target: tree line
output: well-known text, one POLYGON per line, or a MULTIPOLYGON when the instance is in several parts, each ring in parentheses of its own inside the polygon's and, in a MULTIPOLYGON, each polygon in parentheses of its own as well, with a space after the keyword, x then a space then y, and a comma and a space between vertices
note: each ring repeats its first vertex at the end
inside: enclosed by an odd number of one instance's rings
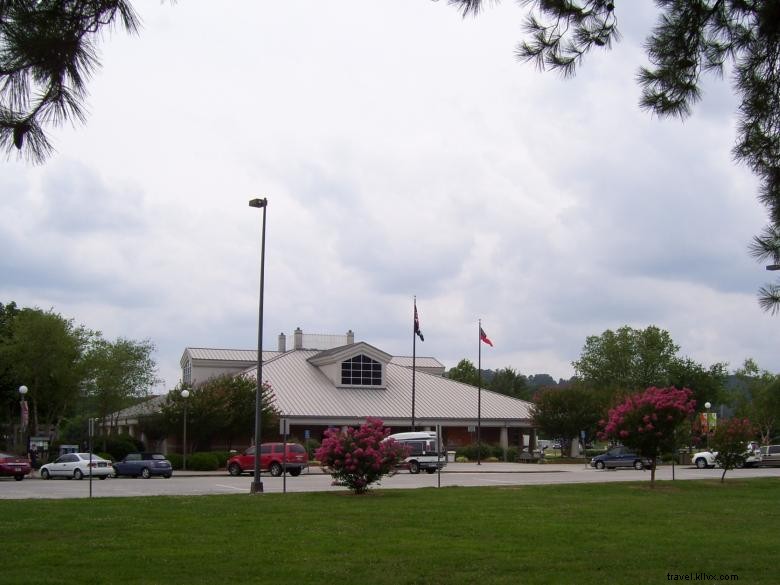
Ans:
POLYGON ((13 440, 13 428, 20 423, 20 385, 29 388, 25 398, 29 411, 28 435, 47 436, 51 442, 59 439, 65 430, 79 437, 86 428, 88 417, 104 419, 110 428, 117 424, 111 415, 147 397, 152 387, 159 382, 156 363, 153 357, 155 346, 149 339, 137 340, 121 337, 112 340, 51 310, 16 306, 15 302, 0 305, 0 426, 4 430, 0 439, 7 449, 13 440))
MULTIPOLYGON (((484 371, 480 374, 470 361, 464 360, 445 374, 450 378, 476 386, 481 379, 483 388, 533 402, 533 422, 544 436, 562 439, 566 451, 571 440, 585 432, 586 442, 597 436, 599 421, 606 417, 608 411, 631 395, 653 387, 689 389, 698 412, 704 412, 706 402, 716 406, 726 406, 731 414, 752 420, 764 445, 770 442, 780 427, 780 376, 761 368, 749 357, 740 368, 730 374, 726 363, 720 362, 706 366, 680 354, 680 349, 668 332, 655 326, 639 329, 625 326, 586 338, 579 360, 572 362, 575 373, 573 378, 555 383, 550 375, 525 376, 509 367, 492 372, 484 371), (536 384, 540 379, 548 383, 536 384)), ((701 441, 693 417, 689 442, 701 441)))

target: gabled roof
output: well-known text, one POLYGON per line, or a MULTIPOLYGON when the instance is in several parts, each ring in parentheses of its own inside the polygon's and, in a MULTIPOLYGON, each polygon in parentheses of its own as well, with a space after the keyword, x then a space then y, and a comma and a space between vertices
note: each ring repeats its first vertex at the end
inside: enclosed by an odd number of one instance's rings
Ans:
POLYGON ((446 366, 433 357, 418 356, 414 358, 411 356, 393 356, 390 361, 390 363, 409 368, 413 367, 413 362, 416 368, 438 368, 444 370, 446 366))
MULTIPOLYGON (((337 387, 314 363, 313 358, 324 352, 306 350, 298 350, 285 353, 263 365, 263 378, 271 383, 279 412, 291 418, 326 422, 362 420, 368 417, 378 417, 385 421, 409 420, 411 416, 411 393, 413 372, 409 368, 391 363, 386 364, 386 386, 381 388, 359 388, 337 387)), ((459 421, 475 425, 477 418, 478 388, 446 378, 417 371, 415 381, 415 416, 418 421, 459 421)), ((529 423, 531 403, 483 389, 481 393, 481 414, 483 423, 529 423)), ((256 368, 251 366, 242 375, 256 376, 256 368)))
POLYGON ((340 362, 351 357, 361 354, 365 355, 377 361, 385 364, 389 363, 392 357, 391 355, 365 342, 360 342, 352 344, 346 345, 334 348, 328 350, 320 351, 308 359, 311 364, 318 366, 340 362))
POLYGON ((158 395, 149 399, 114 413, 111 416, 121 420, 126 419, 131 419, 154 414, 160 412, 162 406, 165 402, 167 398, 167 395, 158 395))

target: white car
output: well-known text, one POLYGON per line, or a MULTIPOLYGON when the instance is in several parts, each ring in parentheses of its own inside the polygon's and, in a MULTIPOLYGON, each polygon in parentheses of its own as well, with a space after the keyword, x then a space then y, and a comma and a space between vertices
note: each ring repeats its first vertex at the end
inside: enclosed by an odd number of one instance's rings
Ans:
MULTIPOLYGON (((762 456, 757 443, 751 442, 746 447, 743 461, 736 467, 751 467, 760 464, 762 460, 762 456)), ((716 460, 717 452, 709 450, 695 453, 692 457, 693 462, 697 468, 702 469, 716 466, 716 460)))
POLYGON ((60 477, 71 478, 80 480, 90 475, 90 468, 92 477, 104 480, 113 473, 113 468, 111 462, 96 455, 92 454, 91 462, 89 453, 71 453, 60 456, 56 461, 41 466, 40 471, 40 475, 42 479, 51 479, 55 477, 60 477))

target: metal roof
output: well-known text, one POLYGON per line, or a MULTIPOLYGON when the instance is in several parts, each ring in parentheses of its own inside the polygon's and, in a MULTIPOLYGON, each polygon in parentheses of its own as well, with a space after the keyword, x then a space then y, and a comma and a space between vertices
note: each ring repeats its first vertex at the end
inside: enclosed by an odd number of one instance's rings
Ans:
MULTIPOLYGON (((263 378, 271 383, 279 411, 287 417, 313 419, 362 419, 376 417, 386 420, 410 419, 411 415, 411 393, 413 372, 409 368, 392 363, 386 365, 386 386, 382 388, 351 388, 337 387, 319 368, 307 361, 320 352, 311 350, 298 350, 285 353, 263 365, 263 378)), ((420 419, 477 422, 478 388, 439 376, 417 371, 415 381, 415 418, 420 419)), ((483 422, 506 423, 530 422, 531 403, 483 389, 481 393, 481 416, 483 422)), ((256 376, 256 367, 249 367, 243 375, 256 376)))
MULTIPOLYGON (((445 366, 434 357, 424 357, 418 356, 414 359, 416 367, 427 368, 445 368, 445 366)), ((407 368, 411 368, 413 364, 413 356, 393 356, 390 363, 402 366, 407 368)))
MULTIPOLYGON (((239 361, 252 362, 257 360, 257 349, 248 350, 244 349, 195 348, 187 347, 184 352, 189 354, 192 359, 204 360, 227 361, 239 361)), ((269 360, 282 352, 277 351, 267 351, 263 350, 263 361, 269 360)))

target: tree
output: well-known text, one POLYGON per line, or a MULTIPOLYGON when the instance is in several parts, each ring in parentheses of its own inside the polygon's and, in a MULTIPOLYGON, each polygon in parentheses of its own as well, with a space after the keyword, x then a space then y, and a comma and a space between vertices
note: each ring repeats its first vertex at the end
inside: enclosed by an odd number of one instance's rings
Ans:
POLYGON ((755 437, 755 429, 748 419, 733 418, 728 421, 717 426, 710 442, 712 448, 717 452, 714 460, 724 469, 720 480, 723 482, 727 471, 743 465, 748 442, 755 437))
POLYGON ((580 436, 580 431, 585 431, 587 435, 592 435, 600 416, 599 405, 592 391, 580 387, 578 388, 549 388, 538 392, 534 398, 534 405, 532 409, 532 416, 533 424, 548 437, 560 438, 562 442, 562 454, 570 449, 571 438, 580 436))
POLYGON ((117 420, 111 419, 111 415, 132 404, 135 400, 148 396, 149 389, 160 380, 156 377, 156 364, 152 356, 156 346, 149 340, 137 341, 121 338, 112 342, 99 337, 92 342, 86 357, 89 378, 86 387, 88 397, 93 401, 95 411, 101 419, 108 420, 109 429, 116 426, 117 420))
MULTIPOLYGON (((230 444, 239 437, 251 437, 254 426, 256 379, 249 377, 225 374, 208 380, 194 387, 181 385, 168 393, 168 398, 162 409, 169 428, 182 433, 185 400, 187 405, 188 425, 188 443, 199 449, 209 449, 212 438, 218 436, 225 439, 230 444), (187 399, 181 397, 181 391, 186 388, 191 391, 187 399)), ((275 428, 278 417, 274 404, 274 397, 271 385, 267 382, 262 385, 262 401, 263 405, 261 427, 265 431, 275 428)))
POLYGON ((86 82, 99 64, 96 49, 97 41, 104 32, 119 22, 130 33, 138 29, 138 21, 129 2, 122 0, 0 0, 0 148, 10 153, 14 148, 29 160, 40 163, 48 157, 53 149, 44 130, 44 125, 58 126, 67 121, 85 121, 83 105, 86 94, 86 82))
POLYGON ((622 403, 609 410, 608 419, 598 422, 603 429, 599 436, 603 439, 619 442, 651 460, 651 485, 654 486, 655 472, 659 455, 674 452, 677 446, 675 432, 695 411, 696 403, 692 398, 692 391, 686 388, 678 389, 673 387, 665 388, 650 387, 644 391, 627 397, 622 403))
POLYGON ((495 372, 487 387, 492 391, 519 399, 528 400, 531 398, 531 390, 528 385, 526 377, 517 373, 512 367, 506 367, 495 372))
MULTIPOLYGON (((722 76, 726 66, 731 66, 734 90, 739 98, 737 132, 733 155, 737 162, 745 163, 760 179, 759 199, 769 210, 769 225, 754 241, 759 250, 770 242, 770 257, 780 265, 780 249, 777 245, 780 228, 780 3, 775 0, 656 0, 661 15, 645 46, 652 68, 641 67, 637 77, 642 90, 640 106, 658 116, 685 118, 690 115, 692 107, 701 97, 700 80, 703 73, 722 76)), ((524 27, 527 37, 517 46, 517 57, 523 61, 533 61, 540 70, 557 70, 565 76, 573 75, 587 53, 593 48, 608 50, 619 37, 615 0, 521 0, 521 4, 537 8, 526 17, 524 27)), ((780 285, 773 284, 759 290, 761 307, 776 313, 780 306, 780 285)), ((464 15, 477 14, 483 5, 482 0, 448 0, 460 8, 464 15)))
POLYGON ((316 457, 329 472, 336 482, 347 487, 356 495, 367 493, 372 484, 379 482, 383 477, 393 475, 396 468, 406 457, 406 448, 394 440, 388 438, 390 431, 380 419, 369 418, 359 429, 349 428, 344 432, 335 428, 327 430, 321 446, 316 452, 316 457))
POLYGON ((467 359, 462 359, 456 366, 447 372, 447 377, 453 380, 474 386, 479 385, 479 374, 477 369, 471 361, 467 359))
POLYGON ((746 359, 742 368, 734 372, 741 387, 736 396, 736 408, 738 413, 751 419, 759 432, 762 444, 769 444, 774 433, 780 424, 780 377, 760 368, 754 360, 746 359))
POLYGON ((7 336, 0 340, 0 363, 7 364, 13 379, 29 387, 27 398, 30 405, 30 421, 32 433, 37 434, 44 430, 51 433, 52 438, 56 437, 58 427, 63 418, 76 408, 87 374, 84 357, 90 341, 95 334, 52 311, 24 308, 11 321, 7 336))
POLYGON ((614 395, 637 391, 643 388, 667 385, 671 368, 676 359, 679 348, 673 341, 669 333, 654 326, 650 326, 643 330, 625 326, 615 331, 607 330, 599 336, 591 336, 587 338, 579 360, 572 363, 580 381, 603 394, 608 403, 614 395))

